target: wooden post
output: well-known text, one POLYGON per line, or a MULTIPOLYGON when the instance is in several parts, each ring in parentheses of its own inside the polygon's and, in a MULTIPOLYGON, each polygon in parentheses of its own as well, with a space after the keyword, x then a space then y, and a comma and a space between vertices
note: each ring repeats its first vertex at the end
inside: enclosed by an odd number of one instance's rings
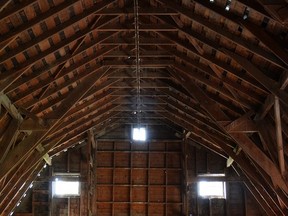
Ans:
POLYGON ((278 158, 281 175, 285 178, 285 163, 283 147, 282 130, 281 124, 280 109, 279 99, 276 95, 275 97, 274 110, 276 129, 276 134, 277 146, 278 158))

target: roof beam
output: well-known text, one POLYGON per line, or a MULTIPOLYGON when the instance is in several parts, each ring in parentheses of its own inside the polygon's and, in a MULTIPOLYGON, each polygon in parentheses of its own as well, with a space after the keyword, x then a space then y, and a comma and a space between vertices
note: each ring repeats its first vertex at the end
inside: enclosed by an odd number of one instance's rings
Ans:
POLYGON ((264 0, 257 0, 271 16, 272 17, 283 25, 287 25, 288 22, 287 17, 287 0, 281 0, 274 2, 276 3, 264 0), (283 9, 285 10, 280 10, 283 9))
POLYGON ((58 123, 64 118, 68 111, 72 108, 74 104, 78 102, 84 94, 88 92, 97 80, 101 78, 107 71, 103 71, 95 75, 94 74, 87 76, 86 79, 77 86, 54 111, 55 114, 45 116, 48 118, 53 118, 53 119, 57 118, 52 124, 51 122, 50 128, 46 131, 34 131, 25 139, 20 143, 11 151, 8 154, 5 161, 0 165, 0 179, 3 179, 8 173, 12 171, 13 168, 23 161, 24 158, 40 144, 47 135, 53 128, 58 123))
POLYGON ((259 110, 254 118, 254 120, 258 121, 259 120, 264 119, 264 118, 268 113, 274 104, 274 95, 270 94, 271 95, 268 95, 263 105, 262 104, 259 110))
MULTIPOLYGON (((100 50, 96 53, 64 69, 61 74, 57 78, 52 76, 39 83, 34 86, 31 86, 28 90, 18 94, 17 95, 17 96, 11 99, 16 103, 24 99, 30 95, 38 90, 43 88, 49 85, 62 79, 67 75, 72 72, 79 67, 81 67, 92 62, 94 62, 98 59, 102 57, 105 53, 108 53, 117 47, 114 46, 112 47, 107 47, 100 50)), ((97 64, 87 69, 86 68, 86 73, 80 73, 76 75, 67 81, 66 81, 60 85, 57 85, 57 86, 46 91, 45 95, 38 99, 37 100, 38 104, 41 100, 43 100, 54 94, 78 81, 83 79, 91 73, 94 73, 100 70, 101 70, 102 66, 98 64, 97 64)), ((28 105, 30 106, 25 106, 25 108, 29 108, 33 105, 28 105)))
POLYGON ((34 163, 33 168, 30 172, 28 172, 23 176, 19 179, 26 179, 26 183, 23 187, 23 181, 21 181, 12 188, 16 188, 15 189, 9 197, 8 202, 6 202, 1 206, 3 206, 3 210, 1 207, 0 212, 3 212, 4 215, 9 215, 10 213, 16 205, 17 203, 23 195, 29 188, 29 187, 33 181, 37 176, 37 175, 42 168, 43 168, 44 162, 40 162, 35 164, 34 163))
POLYGON ((260 83, 269 91, 273 94, 277 96, 287 107, 288 105, 288 94, 282 90, 280 89, 280 85, 275 81, 268 77, 247 59, 235 53, 225 50, 226 53, 231 56, 232 60, 233 59, 240 65, 252 76, 260 83))
POLYGON ((228 91, 222 87, 221 86, 221 80, 217 80, 220 82, 218 83, 214 83, 210 80, 205 77, 195 73, 192 72, 194 71, 190 71, 189 68, 185 67, 176 63, 172 66, 178 71, 180 70, 185 73, 191 78, 203 84, 208 86, 218 92, 224 96, 228 98, 240 106, 240 105, 250 109, 252 108, 250 104, 243 99, 244 100, 238 100, 228 91))
MULTIPOLYGON (((230 20, 235 23, 237 24, 239 20, 239 18, 242 19, 244 19, 243 18, 236 15, 234 13, 228 12, 225 9, 224 11, 224 6, 222 7, 220 7, 214 4, 211 4, 211 2, 207 0, 194 0, 194 2, 198 2, 196 3, 210 10, 219 15, 220 15, 226 19, 230 20)), ((277 22, 282 25, 284 24, 278 19, 277 19, 273 16, 269 17, 270 18, 274 18, 274 22, 275 20, 277 22)), ((264 0, 257 0, 258 2, 264 0)), ((270 15, 272 14, 270 13, 269 13, 270 15)))
POLYGON ((4 20, 4 19, 13 15, 20 11, 36 2, 38 0, 26 0, 22 2, 20 3, 22 4, 13 5, 13 8, 7 9, 2 12, 0 9, 0 11, 1 15, 0 13, 0 20, 4 20))
MULTIPOLYGON (((145 16, 154 15, 176 15, 179 13, 174 10, 173 10, 166 8, 144 7, 146 8, 140 7, 138 11, 138 13, 140 16, 145 15, 145 16)), ((135 13, 134 8, 130 7, 126 7, 124 8, 105 8, 95 13, 95 15, 102 15, 100 16, 106 15, 112 16, 110 15, 134 15, 135 13)))
MULTIPOLYGON (((0 80, 3 79, 5 80, 14 75, 17 74, 18 76, 17 78, 22 74, 28 69, 32 67, 35 63, 48 55, 53 53, 58 50, 75 41, 89 33, 92 30, 88 29, 85 31, 80 31, 66 40, 60 42, 44 51, 39 54, 35 56, 34 56, 27 61, 26 61, 20 66, 9 71, 9 73, 1 74, 0 75, 0 80)), ((106 20, 106 22, 105 24, 110 21, 111 20, 106 20)), ((9 87, 9 85, 7 86, 5 86, 5 88, 9 87)), ((69 58, 71 56, 70 54, 69 58)))
POLYGON ((2 163, 12 146, 16 140, 18 133, 17 134, 19 123, 19 122, 17 119, 13 119, 10 123, 3 136, 2 135, 2 139, 0 141, 0 150, 1 148, 0 155, 0 164, 2 163))
MULTIPOLYGON (((65 2, 53 8, 31 20, 25 24, 20 26, 20 27, 13 31, 11 31, 1 36, 1 40, 4 42, 11 38, 15 38, 16 37, 23 32, 26 31, 34 26, 56 14, 68 8, 78 2, 79 1, 68 1, 70 2, 65 2)), ((81 20, 84 19, 98 11, 99 11, 106 7, 115 1, 116 0, 105 0, 107 1, 103 1, 99 2, 81 14, 73 17, 61 25, 57 27, 50 31, 49 32, 56 34, 56 33, 81 20)))
MULTIPOLYGON (((252 158, 254 162, 258 164, 272 179, 274 183, 287 193, 288 193, 288 188, 287 183, 282 177, 277 167, 251 140, 247 135, 243 134, 230 133, 226 131, 227 130, 220 125, 218 126, 228 133, 243 150, 244 152, 252 158)), ((212 120, 217 124, 217 121, 228 120, 229 119, 218 106, 214 104, 212 100, 197 86, 192 82, 191 82, 189 77, 185 74, 181 74, 184 80, 179 80, 180 84, 181 82, 185 88, 190 92, 192 96, 198 100, 200 105, 206 110, 212 120)))
POLYGON ((4 7, 8 7, 6 6, 13 0, 3 0, 0 4, 0 12, 1 12, 6 8, 4 7))
POLYGON ((287 53, 280 44, 275 41, 269 34, 258 26, 249 22, 249 23, 245 21, 241 20, 243 21, 240 21, 241 25, 247 29, 254 35, 269 49, 280 59, 282 60, 282 62, 287 66, 284 68, 287 68, 288 64, 288 55, 287 53))
MULTIPOLYGON (((62 143, 66 142, 86 132, 90 129, 106 121, 108 121, 110 124, 113 120, 113 118, 110 122, 109 119, 112 117, 116 115, 118 115, 122 112, 117 111, 113 111, 109 113, 105 112, 106 113, 101 116, 97 116, 100 118, 94 118, 94 121, 86 120, 86 123, 81 126, 77 125, 72 128, 74 129, 70 131, 72 132, 68 134, 66 132, 61 142, 62 143)), ((58 137, 53 137, 52 139, 48 139, 43 142, 45 144, 51 149, 55 147, 57 145, 54 145, 53 141, 58 139, 58 137)), ((118 119, 114 119, 115 121, 118 119)))
MULTIPOLYGON (((180 5, 172 2, 172 1, 168 2, 161 0, 156 0, 163 3, 172 9, 175 10, 190 20, 199 24, 211 30, 216 34, 219 34, 226 39, 233 43, 237 45, 270 62, 280 67, 285 67, 282 62, 273 55, 264 50, 260 48, 259 47, 247 42, 239 37, 233 34, 219 26, 216 25, 210 22, 206 19, 201 16, 196 14, 197 13, 191 13, 191 10, 180 5)), ((204 37, 200 37, 196 34, 191 36, 196 39, 205 43, 205 41, 203 41, 204 37), (193 37, 196 36, 198 37, 193 37)), ((216 46, 215 48, 215 43, 206 43, 210 46, 211 46, 217 50, 218 50, 216 46)), ((235 20, 233 19, 233 21, 237 21, 235 20)), ((201 3, 203 2, 202 0, 201 3)), ((183 28, 182 31, 184 30, 183 28)))
MULTIPOLYGON (((101 42, 101 45, 133 45, 135 44, 135 40, 132 39, 134 38, 124 37, 118 37, 116 38, 104 40, 105 41, 101 42)), ((142 45, 153 45, 157 44, 162 45, 173 45, 174 43, 168 40, 166 40, 162 38, 146 37, 144 38, 140 37, 139 40, 139 44, 142 45)), ((134 54, 135 56, 135 53, 134 54)))
POLYGON ((263 87, 263 86, 259 84, 256 80, 248 76, 244 73, 223 62, 206 54, 204 55, 199 54, 197 50, 191 45, 170 34, 163 32, 156 32, 160 35, 172 41, 182 48, 192 53, 192 54, 197 56, 206 62, 213 64, 220 68, 224 71, 227 71, 241 80, 249 84, 263 92, 267 92, 263 87))
MULTIPOLYGON (((215 145, 219 147, 220 146, 225 153, 229 155, 234 159, 250 178, 258 182, 263 183, 261 176, 258 176, 260 175, 254 172, 255 168, 250 165, 252 164, 247 163, 247 158, 244 159, 243 155, 235 153, 225 142, 224 140, 219 140, 211 138, 204 133, 194 128, 193 129, 194 125, 186 123, 186 122, 173 116, 175 114, 173 113, 167 112, 169 113, 159 113, 162 115, 186 129, 191 132, 190 137, 191 139, 209 149, 215 150, 215 145)), ((278 206, 275 206, 275 203, 272 203, 270 197, 264 197, 262 198, 266 201, 259 200, 262 204, 266 202, 267 202, 266 206, 268 210, 270 211, 266 210, 271 213, 270 207, 271 208, 276 209, 276 212, 280 212, 278 206)), ((263 188, 262 184, 260 187, 263 188)), ((218 153, 217 149, 216 150, 218 153)))
MULTIPOLYGON (((104 34, 102 37, 102 35, 94 41, 91 42, 80 47, 77 52, 72 55, 73 54, 67 54, 59 59, 53 62, 53 64, 39 68, 37 71, 37 72, 31 74, 26 77, 19 79, 12 84, 7 88, 6 92, 10 92, 9 93, 32 79, 37 79, 35 78, 39 77, 50 70, 51 70, 58 66, 79 55, 84 51, 92 47, 97 45, 103 41, 104 40, 114 35, 115 34, 104 34)), ((71 67, 69 66, 70 69, 74 68, 75 69, 76 68, 72 65, 71 67)), ((67 70, 69 70, 68 67, 67 70)))
POLYGON ((281 123, 280 110, 280 105, 279 100, 277 96, 275 96, 274 111, 276 132, 277 148, 279 165, 281 174, 282 174, 283 178, 286 178, 286 171, 284 154, 283 147, 282 129, 281 123))

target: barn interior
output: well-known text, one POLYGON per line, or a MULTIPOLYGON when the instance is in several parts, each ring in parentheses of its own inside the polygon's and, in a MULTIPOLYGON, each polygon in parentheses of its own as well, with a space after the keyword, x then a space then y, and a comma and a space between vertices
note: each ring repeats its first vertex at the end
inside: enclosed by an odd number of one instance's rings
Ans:
POLYGON ((288 215, 288 177, 287 172, 288 150, 288 0, 270 1, 266 0, 57 0, 0 0, 0 216, 160 216, 283 216, 288 215))

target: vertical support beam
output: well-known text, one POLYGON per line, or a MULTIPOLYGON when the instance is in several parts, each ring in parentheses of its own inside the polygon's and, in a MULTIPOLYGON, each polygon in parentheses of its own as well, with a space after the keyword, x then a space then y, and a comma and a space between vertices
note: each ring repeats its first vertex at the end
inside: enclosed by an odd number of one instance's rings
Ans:
POLYGON ((190 77, 183 73, 179 71, 176 75, 179 81, 183 86, 191 95, 198 100, 199 104, 204 108, 211 119, 213 121, 225 132, 233 139, 235 143, 239 145, 248 156, 257 164, 271 177, 272 181, 276 183, 285 193, 288 193, 288 183, 284 179, 279 171, 278 167, 274 164, 270 158, 246 135, 242 134, 229 133, 225 128, 218 124, 219 121, 224 120, 230 120, 225 114, 212 100, 212 99, 207 96, 204 91, 203 91, 192 81, 191 81, 190 77))
POLYGON ((183 207, 182 214, 187 215, 188 215, 188 185, 187 180, 188 176, 187 165, 187 156, 188 158, 187 151, 187 144, 188 140, 187 140, 190 135, 190 133, 189 131, 186 135, 186 136, 182 145, 182 161, 183 179, 183 201, 182 199, 183 205, 182 205, 183 207))
POLYGON ((277 146, 278 158, 281 175, 285 178, 285 163, 283 147, 282 130, 281 124, 280 109, 279 98, 276 96, 275 95, 274 111, 276 127, 276 134, 277 146))

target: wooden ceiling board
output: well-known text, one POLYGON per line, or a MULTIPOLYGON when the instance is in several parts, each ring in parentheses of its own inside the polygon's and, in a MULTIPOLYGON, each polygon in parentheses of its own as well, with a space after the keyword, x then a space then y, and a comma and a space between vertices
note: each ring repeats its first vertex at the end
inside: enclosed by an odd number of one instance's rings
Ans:
MULTIPOLYGON (((242 155, 249 155, 246 163, 253 164, 259 162, 258 158, 264 158, 264 163, 269 164, 278 171, 278 163, 283 163, 281 147, 278 155, 272 157, 265 145, 259 145, 254 139, 250 139, 245 127, 245 116, 257 126, 259 116, 271 125, 269 148, 277 152, 276 128, 279 124, 274 117, 273 101, 265 104, 265 100, 279 98, 281 102, 283 148, 287 150, 287 88, 281 86, 287 72, 287 55, 285 34, 288 28, 287 23, 281 21, 283 14, 272 14, 272 9, 261 1, 252 3, 245 0, 234 1, 230 3, 225 0, 206 1, 180 1, 148 0, 139 2, 139 35, 140 91, 141 96, 137 95, 136 51, 133 1, 104 0, 100 1, 41 1, 8 1, 0 7, 0 91, 0 104, 8 105, 0 109, 0 140, 9 138, 8 134, 14 131, 11 123, 14 118, 7 113, 19 112, 25 123, 32 120, 41 127, 45 126, 50 129, 40 136, 48 154, 54 154, 84 139, 88 130, 97 128, 95 136, 108 135, 113 129, 136 123, 137 97, 139 96, 143 113, 142 120, 148 125, 164 125, 176 121, 172 128, 179 127, 186 131, 193 129, 192 138, 208 148, 220 149, 228 156, 233 157, 249 180, 252 175, 247 167, 233 152, 233 148, 245 142, 256 148, 242 150, 242 155), (242 128, 240 138, 223 127, 219 119, 242 128), (202 133, 205 139, 201 140, 195 131, 202 133), (225 137, 229 139, 223 144, 218 142, 225 137), (252 151, 260 155, 251 156, 252 151), (229 10, 224 9, 229 3, 229 10), (216 109, 211 110, 207 104, 216 109)), ((179 196, 175 193, 158 198, 167 200, 165 204, 149 203, 150 191, 141 205, 136 203, 128 210, 128 188, 124 188, 122 193, 113 192, 116 200, 127 203, 111 204, 110 202, 97 204, 106 214, 111 211, 125 214, 129 211, 145 214, 151 211, 154 204, 156 213, 178 212, 181 208, 179 196)), ((274 210, 279 209, 282 214, 287 203, 287 184, 283 183, 287 177, 284 172, 276 177, 267 177, 266 182, 261 182, 263 188, 268 187, 274 192, 279 185, 282 192, 277 191, 278 201, 273 203, 266 200, 274 210)), ((9 160, 16 155, 21 162, 26 157, 18 156, 16 150, 28 140, 33 138, 33 130, 20 132, 16 129, 13 139, 17 140, 14 148, 7 147, 9 160)), ((9 164, 4 157, 0 165, 0 181, 14 171, 22 168, 9 164)), ((33 157, 29 153, 34 152, 37 170, 43 156, 29 147, 23 154, 28 158, 33 157)), ((258 164, 257 171, 265 176, 270 174, 266 166, 258 164)), ((13 209, 14 199, 5 210, 13 209)), ((34 174, 33 170, 28 170, 27 177, 34 174)), ((261 130, 257 130, 252 132, 261 136, 261 130)), ((0 209, 4 210, 4 202, 0 202, 0 209)))

